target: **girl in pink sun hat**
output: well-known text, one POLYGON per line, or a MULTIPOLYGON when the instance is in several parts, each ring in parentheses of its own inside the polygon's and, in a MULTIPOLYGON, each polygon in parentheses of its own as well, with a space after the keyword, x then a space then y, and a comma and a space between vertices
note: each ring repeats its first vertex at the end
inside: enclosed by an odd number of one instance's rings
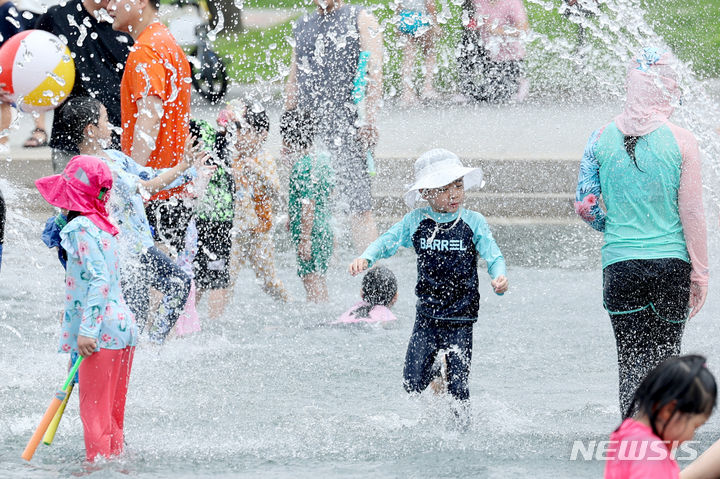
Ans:
POLYGON ((125 402, 137 333, 134 317, 123 299, 120 280, 116 235, 118 231, 109 219, 106 206, 113 182, 109 167, 98 158, 90 156, 75 156, 61 174, 38 179, 35 184, 43 198, 54 206, 68 210, 68 224, 60 231, 61 243, 67 254, 65 309, 61 327, 59 353, 78 352, 84 359, 79 369, 80 399, 80 414, 83 424, 87 460, 92 461, 99 455, 107 457, 121 453, 124 445, 123 429, 125 402))

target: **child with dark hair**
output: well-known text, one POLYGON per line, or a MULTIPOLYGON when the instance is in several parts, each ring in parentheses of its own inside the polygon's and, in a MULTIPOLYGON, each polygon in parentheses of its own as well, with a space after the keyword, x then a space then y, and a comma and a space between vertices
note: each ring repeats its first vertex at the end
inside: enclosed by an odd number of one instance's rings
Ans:
MULTIPOLYGON (((233 100, 218 114, 217 123, 227 136, 236 188, 235 193, 235 213, 232 233, 231 278, 231 288, 225 291, 230 293, 242 266, 247 265, 251 267, 266 293, 276 300, 287 301, 288 295, 283 284, 277 276, 274 261, 274 240, 272 232, 274 207, 279 195, 280 183, 275 160, 264 148, 270 126, 268 115, 260 104, 256 104, 251 107, 244 100, 233 100)), ((229 299, 226 294, 225 302, 229 299)))
POLYGON ((205 190, 198 200, 195 210, 195 218, 198 240, 197 253, 193 262, 193 269, 197 290, 198 302, 205 291, 210 291, 209 301, 209 318, 219 317, 224 311, 224 290, 230 286, 231 229, 233 225, 235 185, 227 147, 225 134, 217 132, 214 127, 204 120, 190 120, 190 134, 197 137, 202 147, 211 154, 211 163, 216 169, 205 190))
POLYGON ((324 275, 328 268, 334 245, 334 236, 331 224, 331 213, 329 199, 334 187, 334 172, 330 163, 330 155, 322 151, 311 151, 316 132, 317 124, 310 111, 288 110, 282 115, 280 128, 284 146, 295 160, 291 171, 289 185, 289 222, 291 237, 296 247, 298 274, 302 279, 309 302, 328 302, 328 293, 324 275))
MULTIPOLYGON (((148 321, 150 305, 149 291, 152 286, 164 295, 156 319, 156 327, 150 334, 150 339, 157 343, 163 342, 174 325, 187 300, 191 285, 189 277, 169 258, 155 246, 144 206, 143 195, 148 196, 165 188, 170 188, 191 180, 195 175, 191 163, 202 164, 206 156, 195 149, 188 150, 180 163, 174 167, 160 170, 140 166, 129 157, 117 150, 107 149, 111 142, 111 132, 106 108, 98 100, 88 97, 74 97, 66 102, 57 114, 64 125, 69 146, 72 152, 99 158, 108 166, 114 181, 113 195, 108 203, 108 208, 120 231, 119 240, 123 294, 142 330, 148 321)), ((53 239, 69 221, 62 214, 49 221, 46 227, 46 243, 49 247, 58 246, 53 239)))
POLYGON ((361 295, 362 300, 354 305, 332 324, 365 323, 379 323, 398 320, 390 310, 397 300, 397 279, 391 270, 382 266, 376 266, 369 270, 363 278, 361 295))
POLYGON ((680 470, 671 451, 684 442, 692 440, 697 429, 706 422, 713 411, 716 403, 717 391, 716 381, 706 366, 706 358, 697 354, 667 359, 649 373, 637 389, 626 413, 627 418, 610 436, 611 447, 607 449, 607 459, 604 478, 612 479, 643 477, 657 479, 679 478, 680 470))

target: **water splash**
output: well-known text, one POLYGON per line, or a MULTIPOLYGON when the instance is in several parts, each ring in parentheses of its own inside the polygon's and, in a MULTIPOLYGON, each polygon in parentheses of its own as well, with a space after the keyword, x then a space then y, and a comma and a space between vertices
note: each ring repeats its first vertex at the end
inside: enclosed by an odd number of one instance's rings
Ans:
POLYGON ((147 66, 143 63, 138 63, 136 66, 136 72, 141 73, 142 76, 145 83, 145 87, 141 95, 144 98, 148 96, 150 91, 151 86, 151 82, 150 77, 147 71, 147 66))
POLYGON ((167 60, 164 65, 171 73, 171 75, 169 83, 171 88, 171 92, 166 102, 170 103, 174 102, 177 98, 179 94, 180 90, 178 86, 178 73, 176 68, 167 60))
MULTIPOLYGON (((78 24, 75 19, 72 15, 68 14, 67 19, 69 25, 78 29, 79 35, 76 41, 76 45, 79 47, 82 47, 85 39, 87 36, 87 29, 88 27, 83 24, 81 25, 78 24)), ((86 16, 85 20, 89 22, 89 20, 86 16)))
POLYGON ((66 82, 65 78, 62 77, 53 72, 48 72, 47 71, 46 76, 52 78, 59 85, 65 87, 67 82, 66 82))
POLYGON ((224 16, 221 10, 217 10, 217 22, 215 28, 209 31, 207 35, 208 38, 211 42, 216 40, 218 33, 224 29, 224 16))

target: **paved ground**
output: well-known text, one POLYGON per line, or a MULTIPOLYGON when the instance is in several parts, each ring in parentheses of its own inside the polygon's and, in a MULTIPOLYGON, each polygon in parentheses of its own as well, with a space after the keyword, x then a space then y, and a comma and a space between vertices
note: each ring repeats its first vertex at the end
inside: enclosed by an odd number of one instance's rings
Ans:
MULTIPOLYGON (((432 147, 446 147, 465 157, 517 159, 567 159, 578 160, 589 134, 613 116, 619 109, 619 104, 571 104, 559 105, 546 102, 499 106, 475 105, 456 105, 446 102, 407 108, 401 107, 388 99, 379 120, 380 140, 376 153, 378 157, 406 158, 415 156, 432 147)), ((277 123, 281 108, 278 88, 262 88, 260 95, 253 86, 232 87, 226 99, 250 95, 256 97, 266 96, 271 99, 266 102, 272 125, 268 147, 273 154, 279 152, 280 143, 277 123)), ((17 121, 17 128, 10 131, 10 158, 47 158, 49 154, 45 149, 25 149, 21 146, 33 128, 32 116, 25 114, 17 121)), ((199 98, 194 98, 193 116, 213 120, 220 106, 211 105, 199 98)), ((51 126, 51 113, 45 122, 51 126)), ((0 152, 0 158, 9 156, 6 152, 0 152)))

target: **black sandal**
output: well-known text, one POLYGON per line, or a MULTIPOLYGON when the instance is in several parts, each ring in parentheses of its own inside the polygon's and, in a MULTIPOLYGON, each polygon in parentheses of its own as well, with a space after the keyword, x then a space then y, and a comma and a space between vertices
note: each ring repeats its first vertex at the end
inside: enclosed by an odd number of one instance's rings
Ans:
POLYGON ((47 133, 44 129, 40 128, 35 128, 32 132, 30 137, 26 141, 23 145, 24 148, 29 148, 44 147, 48 145, 48 137, 47 133))

